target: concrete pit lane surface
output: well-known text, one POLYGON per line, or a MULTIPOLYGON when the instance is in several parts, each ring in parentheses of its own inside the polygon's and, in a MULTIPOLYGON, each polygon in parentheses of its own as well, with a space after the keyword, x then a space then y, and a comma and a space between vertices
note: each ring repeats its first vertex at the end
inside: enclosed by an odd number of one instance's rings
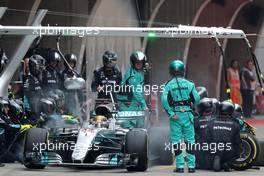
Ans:
MULTIPOLYGON (((142 176, 150 176, 173 175, 183 175, 178 173, 173 173, 174 166, 157 166, 151 167, 145 172, 128 172, 124 169, 96 169, 98 170, 92 169, 74 169, 58 167, 47 167, 46 169, 42 170, 30 170, 26 169, 23 165, 19 164, 8 164, 4 167, 0 169, 0 176, 36 176, 96 176, 127 176, 125 175, 132 176, 142 176)), ((186 175, 201 176, 212 176, 210 175, 219 176, 246 176, 250 175, 259 176, 263 176, 264 174, 264 168, 260 168, 260 170, 250 169, 251 170, 241 171, 223 172, 219 172, 205 171, 199 170, 195 173, 191 174, 186 173, 186 175)), ((187 172, 187 170, 184 171, 187 172)))

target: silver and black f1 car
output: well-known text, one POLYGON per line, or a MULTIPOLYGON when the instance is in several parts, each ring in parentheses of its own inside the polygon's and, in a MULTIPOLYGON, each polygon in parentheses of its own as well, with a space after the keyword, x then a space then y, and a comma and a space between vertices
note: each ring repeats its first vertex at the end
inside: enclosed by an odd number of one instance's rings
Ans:
POLYGON ((89 167, 126 167, 128 171, 146 171, 148 167, 148 138, 147 131, 142 128, 138 128, 128 129, 122 128, 122 119, 127 120, 130 118, 145 118, 145 111, 123 111, 119 112, 110 110, 109 106, 105 105, 100 105, 102 102, 95 108, 95 115, 91 117, 89 122, 85 122, 80 128, 68 127, 57 127, 49 130, 38 128, 29 129, 25 137, 24 156, 24 166, 31 169, 42 169, 49 165, 64 166, 89 167))

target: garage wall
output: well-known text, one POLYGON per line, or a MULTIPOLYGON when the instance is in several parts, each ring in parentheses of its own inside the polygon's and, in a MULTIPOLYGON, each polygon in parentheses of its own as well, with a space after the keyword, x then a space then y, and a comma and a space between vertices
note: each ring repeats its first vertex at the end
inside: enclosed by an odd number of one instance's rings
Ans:
MULTIPOLYGON (((141 42, 140 38, 132 37, 134 38, 128 37, 92 37, 88 38, 87 37, 85 62, 86 66, 87 86, 88 97, 92 97, 93 94, 91 93, 90 86, 92 81, 93 71, 96 68, 102 66, 102 56, 105 50, 112 50, 117 52, 118 56, 118 65, 123 74, 128 67, 130 62, 129 59, 130 54, 135 50, 141 48, 141 42)), ((138 25, 138 20, 134 5, 133 0, 110 0, 104 1, 104 0, 99 3, 93 19, 94 20, 90 21, 91 26, 99 26, 112 27, 110 26, 137 27, 138 25)))
MULTIPOLYGON (((209 92, 209 96, 218 98, 219 94, 218 90, 220 86, 218 83, 218 74, 221 70, 220 51, 214 40, 210 39, 192 39, 188 55, 188 77, 192 79, 195 83, 202 86, 206 86, 209 92)), ((212 27, 210 26, 223 27, 228 27, 236 11, 243 3, 249 0, 238 0, 236 1, 220 1, 224 4, 219 3, 211 2, 207 5, 201 14, 198 20, 196 25, 201 26, 205 26, 212 27)), ((223 40, 220 41, 223 43, 223 40)))
MULTIPOLYGON (((152 68, 150 79, 152 84, 162 84, 169 79, 168 64, 173 59, 183 59, 184 52, 186 39, 156 39, 156 40, 148 42, 147 53, 149 58, 153 65, 153 70, 152 68)), ((203 2, 203 0, 198 0, 194 1, 190 0, 166 0, 160 9, 154 21, 154 26, 174 26, 178 24, 190 25, 195 15, 197 10, 203 2)), ((150 1, 150 4, 153 9, 158 1, 153 1, 155 2, 150 1)))
MULTIPOLYGON (((263 22, 263 15, 261 15, 257 18, 255 18, 253 15, 252 18, 249 18, 251 14, 252 8, 253 6, 253 10, 255 8, 254 4, 249 4, 242 9, 238 15, 233 25, 233 28, 243 29, 246 34, 259 33, 261 33, 261 26, 263 22), (252 23, 251 19, 253 19, 258 19, 252 23)), ((251 58, 251 56, 244 41, 242 40, 229 40, 227 44, 226 51, 225 50, 227 60, 227 64, 230 64, 231 60, 235 59, 239 61, 239 65, 240 69, 244 66, 245 61, 251 58)), ((253 48, 255 48, 257 40, 257 37, 248 37, 249 40, 253 48)), ((222 99, 225 99, 226 97, 223 91, 223 85, 224 87, 223 83, 222 86, 221 91, 222 89, 221 95, 222 99)), ((263 63, 263 59, 261 62, 261 58, 264 57, 260 55, 256 56, 259 58, 260 63, 263 63)))
POLYGON ((261 14, 261 18, 260 23, 261 23, 259 33, 260 34, 257 39, 255 50, 256 57, 258 58, 259 64, 262 71, 264 74, 264 35, 263 37, 264 31, 264 18, 263 14, 261 14))
MULTIPOLYGON (((8 7, 12 9, 7 10, 0 21, 0 24, 3 25, 26 25, 28 16, 29 16, 29 13, 25 11, 30 11, 31 8, 33 3, 34 3, 34 0, 28 0, 28 3, 24 3, 24 1, 15 0, 13 1, 5 0, 1 0, 0 2, 0 6, 4 7, 8 7), (23 9, 23 11, 11 10, 13 9, 23 9)), ((4 48, 6 52, 7 56, 10 56, 14 50, 18 43, 20 41, 21 37, 13 36, 4 36, 3 40, 1 40, 0 47, 4 47, 4 48)))

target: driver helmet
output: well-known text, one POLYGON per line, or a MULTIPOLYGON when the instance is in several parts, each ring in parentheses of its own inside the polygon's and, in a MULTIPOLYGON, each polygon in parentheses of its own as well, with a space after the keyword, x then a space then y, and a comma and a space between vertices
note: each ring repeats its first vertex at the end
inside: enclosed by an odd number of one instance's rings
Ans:
POLYGON ((60 98, 57 100, 57 106, 60 108, 64 106, 65 104, 65 95, 63 91, 59 89, 56 89, 52 91, 60 98))
POLYGON ((60 108, 60 99, 59 95, 58 95, 52 90, 47 93, 47 97, 53 99, 55 102, 55 106, 56 110, 58 108, 60 108))
POLYGON ((55 110, 55 103, 53 99, 49 98, 42 98, 41 100, 40 98, 39 108, 39 112, 43 114, 48 115, 53 114, 53 113, 55 110))

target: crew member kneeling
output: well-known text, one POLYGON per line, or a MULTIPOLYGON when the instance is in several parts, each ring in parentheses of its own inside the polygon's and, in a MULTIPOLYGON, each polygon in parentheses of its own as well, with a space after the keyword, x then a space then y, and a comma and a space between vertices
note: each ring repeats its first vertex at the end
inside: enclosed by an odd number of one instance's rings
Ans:
POLYGON ((240 139, 240 128, 238 123, 232 119, 232 115, 234 111, 234 106, 231 102, 227 101, 223 101, 220 105, 220 117, 212 121, 212 133, 211 131, 212 137, 212 141, 216 143, 218 147, 217 151, 214 155, 213 169, 216 171, 220 171, 223 169, 226 171, 230 171, 230 166, 239 156, 239 147, 241 142, 240 139), (224 150, 222 150, 223 148, 219 145, 224 146, 224 150))
POLYGON ((196 157, 196 168, 200 169, 211 170, 212 168, 212 156, 210 152, 211 151, 205 150, 203 149, 203 145, 205 145, 209 146, 212 141, 211 129, 213 120, 215 119, 214 115, 215 109, 215 107, 211 98, 204 98, 203 97, 197 106, 198 117, 194 119, 195 137, 196 144, 200 144, 200 148, 197 148, 195 153, 196 157))

